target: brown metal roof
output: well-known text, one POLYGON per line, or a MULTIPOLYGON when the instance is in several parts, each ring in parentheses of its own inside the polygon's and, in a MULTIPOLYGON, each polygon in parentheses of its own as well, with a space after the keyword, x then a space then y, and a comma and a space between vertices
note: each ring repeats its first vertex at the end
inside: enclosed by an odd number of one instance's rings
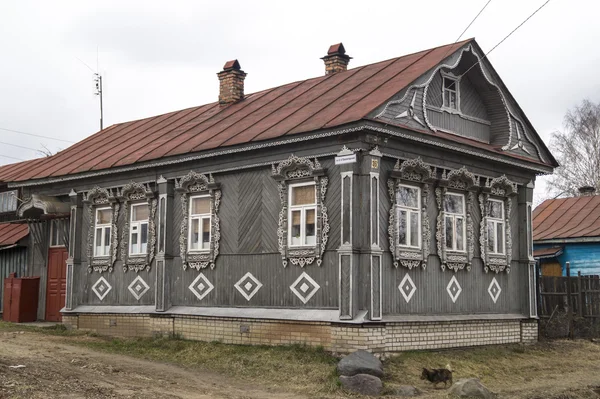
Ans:
POLYGON ((538 259, 549 258, 558 256, 562 254, 563 248, 561 247, 549 247, 551 248, 534 249, 533 254, 534 258, 538 259))
MULTIPOLYGON (((7 170, 0 168, 0 181, 20 181, 62 176, 123 166, 174 156, 241 144, 257 142, 327 128, 332 128, 363 119, 375 109, 472 39, 443 46, 329 75, 288 84, 248 95, 240 102, 222 106, 217 102, 139 120, 113 125, 77 143, 53 156, 15 165, 7 170)), ((448 134, 447 139, 455 141, 462 139, 448 134)), ((484 144, 485 148, 494 151, 498 150, 493 146, 484 144)))
POLYGON ((0 247, 4 246, 17 244, 19 240, 25 237, 29 234, 29 230, 27 224, 18 224, 0 223, 0 247))
POLYGON ((546 200, 533 211, 533 242, 552 239, 581 238, 588 237, 600 237, 600 196, 579 196, 581 197, 562 198, 546 200))

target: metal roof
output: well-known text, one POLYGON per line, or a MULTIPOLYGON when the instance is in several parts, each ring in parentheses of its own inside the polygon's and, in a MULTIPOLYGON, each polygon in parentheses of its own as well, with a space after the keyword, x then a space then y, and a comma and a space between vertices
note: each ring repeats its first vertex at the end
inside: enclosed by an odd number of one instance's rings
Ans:
POLYGON ((18 242, 29 234, 29 230, 27 224, 20 224, 0 223, 0 247, 17 244, 18 242))
POLYGON ((584 196, 565 198, 550 199, 545 201, 533 210, 533 238, 534 242, 554 239, 566 239, 600 237, 600 195, 595 196, 584 196))

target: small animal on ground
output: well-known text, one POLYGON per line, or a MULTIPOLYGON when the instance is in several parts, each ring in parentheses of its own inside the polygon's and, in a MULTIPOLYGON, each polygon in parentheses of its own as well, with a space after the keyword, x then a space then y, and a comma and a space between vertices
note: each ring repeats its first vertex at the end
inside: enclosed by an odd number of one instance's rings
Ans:
POLYGON ((449 368, 431 369, 423 368, 421 376, 421 380, 427 380, 433 384, 435 389, 440 382, 444 382, 444 388, 448 387, 447 386, 447 382, 450 382, 450 385, 452 385, 452 372, 449 368))

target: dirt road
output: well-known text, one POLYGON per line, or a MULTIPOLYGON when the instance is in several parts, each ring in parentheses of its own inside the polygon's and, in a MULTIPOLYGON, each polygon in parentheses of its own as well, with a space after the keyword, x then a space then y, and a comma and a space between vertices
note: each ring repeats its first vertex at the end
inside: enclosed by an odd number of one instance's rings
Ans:
POLYGON ((264 399, 279 398, 297 399, 305 397, 282 392, 276 392, 264 387, 250 385, 233 380, 225 376, 194 370, 188 371, 179 367, 112 354, 106 354, 66 343, 64 338, 26 332, 16 333, 0 333, 0 398, 178 398, 237 398, 241 399, 260 398, 264 399), (19 365, 25 365, 21 368, 10 368, 19 365))

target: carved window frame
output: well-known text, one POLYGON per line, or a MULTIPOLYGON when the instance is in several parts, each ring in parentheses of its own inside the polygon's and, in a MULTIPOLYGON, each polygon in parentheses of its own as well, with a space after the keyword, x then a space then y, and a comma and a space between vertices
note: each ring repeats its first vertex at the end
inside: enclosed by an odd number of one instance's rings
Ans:
POLYGON ((457 272, 464 269, 470 271, 474 254, 475 244, 473 216, 476 197, 475 193, 479 188, 479 178, 469 171, 464 167, 457 170, 452 170, 448 171, 444 169, 436 191, 436 201, 438 209, 436 238, 438 254, 440 258, 442 270, 448 269, 457 272), (444 199, 446 193, 453 193, 464 194, 465 199, 466 229, 466 236, 465 251, 451 251, 446 249, 445 242, 445 220, 444 199))
POLYGON ((325 200, 329 180, 326 174, 326 170, 321 167, 319 161, 315 157, 314 162, 307 158, 299 157, 292 154, 289 158, 276 165, 272 164, 272 176, 278 183, 278 188, 281 204, 281 209, 279 214, 277 234, 279 251, 282 258, 282 263, 285 268, 289 263, 302 267, 315 263, 319 266, 322 264, 322 257, 326 248, 330 228, 325 200), (290 184, 308 182, 315 182, 316 198, 316 239, 314 245, 296 246, 292 247, 288 246, 288 232, 289 188, 290 184))
POLYGON ((92 273, 93 271, 101 273, 106 272, 112 272, 114 264, 117 260, 118 244, 118 220, 120 205, 113 193, 106 189, 97 186, 83 194, 83 203, 87 206, 89 226, 88 227, 87 248, 88 272, 92 273), (112 211, 111 228, 111 240, 109 252, 110 256, 94 257, 94 244, 96 209, 110 207, 112 211))
POLYGON ((435 169, 425 163, 424 163, 420 157, 414 159, 402 161, 398 159, 392 171, 388 180, 388 192, 391 203, 389 213, 388 236, 390 248, 393 258, 393 263, 396 268, 400 265, 408 268, 409 270, 420 266, 424 269, 426 268, 428 259, 430 253, 431 231, 429 217, 427 210, 430 190, 435 179, 435 169), (396 195, 398 187, 402 185, 406 185, 416 187, 420 189, 421 199, 421 248, 399 246, 399 235, 397 221, 397 206, 396 195))
POLYGON ((517 194, 517 184, 511 181, 504 175, 493 179, 487 179, 485 184, 479 197, 479 204, 481 212, 480 237, 480 250, 485 272, 493 271, 497 274, 504 271, 510 272, 512 257, 512 234, 510 222, 510 216, 512 208, 512 197, 517 194), (487 205, 490 199, 502 201, 504 205, 504 229, 505 249, 503 254, 490 253, 487 249, 488 240, 487 223, 487 205))
POLYGON ((209 266, 214 269, 220 246, 220 220, 218 215, 222 193, 220 188, 220 184, 215 182, 212 175, 207 176, 191 170, 188 174, 181 178, 175 180, 175 191, 179 194, 182 213, 179 242, 183 269, 191 268, 199 271, 209 266), (206 195, 210 198, 211 212, 211 223, 210 246, 210 250, 200 252, 196 251, 190 252, 188 248, 189 232, 189 208, 190 198, 199 195, 206 195))
POLYGON ((123 265, 123 272, 132 271, 138 273, 143 270, 150 271, 151 265, 155 255, 156 243, 156 224, 155 220, 157 207, 156 193, 152 190, 148 184, 145 185, 137 182, 130 182, 122 188, 119 195, 119 199, 123 204, 125 223, 121 234, 120 251, 120 255, 123 265), (146 202, 149 210, 148 227, 148 236, 147 253, 133 255, 129 254, 130 216, 132 204, 142 204, 146 202))

